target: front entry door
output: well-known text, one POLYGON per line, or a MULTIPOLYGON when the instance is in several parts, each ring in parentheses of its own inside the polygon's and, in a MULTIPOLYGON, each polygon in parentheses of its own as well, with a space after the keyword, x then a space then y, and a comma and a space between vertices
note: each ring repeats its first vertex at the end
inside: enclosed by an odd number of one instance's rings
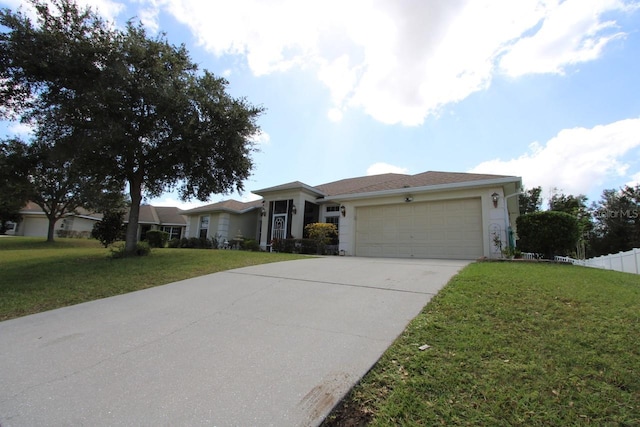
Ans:
POLYGON ((274 214, 272 222, 272 239, 286 239, 287 221, 287 214, 274 214))

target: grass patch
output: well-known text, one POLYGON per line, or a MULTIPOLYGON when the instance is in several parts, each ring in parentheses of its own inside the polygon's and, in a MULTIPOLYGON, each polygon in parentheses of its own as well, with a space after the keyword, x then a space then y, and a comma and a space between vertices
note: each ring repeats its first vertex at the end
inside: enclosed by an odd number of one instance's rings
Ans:
POLYGON ((108 249, 103 248, 97 241, 84 239, 57 239, 52 245, 36 238, 2 237, 0 243, 0 321, 61 307, 156 286, 193 277, 246 266, 303 258, 298 255, 222 250, 172 249, 154 249, 150 256, 119 259, 110 258, 108 249))
POLYGON ((563 265, 518 263, 475 263, 464 269, 425 307, 370 371, 325 421, 324 426, 345 426, 368 425, 378 426, 449 425, 518 426, 579 425, 617 426, 640 425, 640 276, 603 270, 563 265), (418 349, 423 343, 433 346, 424 352, 418 349))

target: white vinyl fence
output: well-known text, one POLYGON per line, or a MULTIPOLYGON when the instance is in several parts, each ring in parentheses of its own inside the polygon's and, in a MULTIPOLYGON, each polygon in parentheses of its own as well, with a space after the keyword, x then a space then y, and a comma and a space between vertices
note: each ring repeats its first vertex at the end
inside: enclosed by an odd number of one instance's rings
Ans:
POLYGON ((640 249, 636 248, 629 251, 606 255, 583 260, 578 260, 567 257, 555 257, 555 261, 566 262, 570 262, 576 265, 606 269, 637 274, 640 274, 640 249))

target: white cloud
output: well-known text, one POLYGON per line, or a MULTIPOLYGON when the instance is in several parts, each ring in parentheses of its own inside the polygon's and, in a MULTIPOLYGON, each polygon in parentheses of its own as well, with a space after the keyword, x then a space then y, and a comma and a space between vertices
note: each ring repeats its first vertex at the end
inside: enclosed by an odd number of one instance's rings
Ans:
POLYGON ((28 139, 33 135, 34 129, 33 127, 27 124, 22 123, 18 122, 13 122, 8 126, 8 131, 10 132, 15 136, 22 138, 28 139))
POLYGON ((639 172, 632 175, 630 180, 625 184, 632 187, 634 187, 640 185, 640 172, 639 172))
MULTIPOLYGON (((107 0, 76 0, 76 2, 82 9, 89 7, 94 11, 98 12, 108 22, 115 22, 118 15, 125 9, 125 5, 117 1, 107 0)), ((35 20, 37 16, 35 9, 27 2, 23 0, 4 0, 3 3, 7 4, 9 9, 16 11, 20 9, 32 19, 35 20)), ((52 4, 50 0, 45 3, 52 4)), ((148 2, 153 0, 144 0, 148 2)))
POLYGON ((404 174, 408 173, 408 169, 401 167, 381 162, 370 165, 366 172, 366 176, 375 175, 389 173, 393 173, 404 174))
POLYGON ((328 111, 327 116, 331 122, 339 122, 343 119, 343 114, 341 110, 337 108, 332 108, 328 111))
POLYGON ((177 207, 182 210, 186 210, 201 206, 207 204, 206 202, 194 201, 185 202, 178 199, 170 195, 146 201, 150 204, 154 206, 165 207, 177 207))
POLYGON ((240 195, 240 200, 245 203, 262 199, 262 196, 257 195, 251 192, 247 192, 249 193, 244 193, 240 195))
POLYGON ((515 77, 530 73, 563 73, 565 66, 596 59, 600 56, 605 45, 614 39, 625 36, 623 32, 616 30, 616 23, 612 21, 602 21, 602 15, 608 11, 624 9, 624 4, 617 0, 567 0, 548 9, 540 28, 535 34, 518 40, 509 50, 500 61, 501 68, 508 74, 515 77))
MULTIPOLYGON (((600 189, 605 180, 612 176, 625 177, 630 166, 621 159, 634 148, 640 147, 640 118, 617 121, 610 124, 597 126, 591 129, 577 128, 563 130, 543 145, 536 142, 532 143, 528 152, 515 159, 506 160, 496 159, 484 162, 473 168, 470 172, 500 174, 522 176, 523 184, 528 188, 540 186, 547 192, 554 187, 571 194, 586 194, 600 189)), ((640 174, 635 174, 636 179, 640 174)))
POLYGON ((255 144, 260 145, 269 145, 270 143, 270 135, 264 131, 260 130, 251 139, 255 144))
POLYGON ((329 89, 333 105, 328 107, 329 117, 336 118, 336 110, 359 108, 380 122, 419 125, 429 114, 436 114, 444 105, 462 100, 472 93, 487 87, 497 69, 514 76, 532 73, 561 73, 566 66, 596 59, 610 41, 623 35, 612 20, 603 20, 606 13, 633 10, 633 3, 626 5, 623 0, 491 0, 479 1, 456 0, 437 2, 367 0, 307 2, 296 0, 250 0, 227 2, 205 2, 198 0, 146 0, 154 7, 163 8, 188 27, 202 46, 216 55, 243 55, 255 76, 299 68, 313 68, 321 82, 329 89))
POLYGON ((159 13, 160 11, 155 0, 147 0, 150 4, 148 7, 140 9, 137 16, 141 23, 149 30, 153 33, 158 33, 160 29, 159 18, 159 13))

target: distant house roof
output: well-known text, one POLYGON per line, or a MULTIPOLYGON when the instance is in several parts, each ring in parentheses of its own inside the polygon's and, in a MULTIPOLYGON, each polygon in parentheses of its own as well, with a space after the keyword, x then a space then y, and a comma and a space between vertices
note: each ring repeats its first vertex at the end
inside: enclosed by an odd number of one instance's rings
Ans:
POLYGON ((161 224, 166 225, 185 225, 186 223, 184 217, 180 214, 181 210, 177 207, 154 207, 157 216, 161 224))
MULTIPOLYGON (((145 224, 168 225, 185 226, 187 221, 181 216, 180 209, 176 207, 160 207, 144 204, 140 206, 138 224, 145 224)), ((125 222, 128 222, 128 211, 125 215, 125 222)))
MULTIPOLYGON (((103 218, 103 214, 95 212, 80 207, 75 209, 75 212, 71 213, 67 213, 66 216, 72 215, 94 220, 98 221, 103 218)), ((45 215, 44 211, 39 205, 34 202, 29 201, 19 212, 24 215, 45 215)))
POLYGON ((186 215, 208 212, 223 211, 234 213, 244 213, 254 209, 259 209, 262 205, 262 200, 260 200, 249 202, 242 202, 231 199, 187 210, 181 212, 181 214, 186 215))

